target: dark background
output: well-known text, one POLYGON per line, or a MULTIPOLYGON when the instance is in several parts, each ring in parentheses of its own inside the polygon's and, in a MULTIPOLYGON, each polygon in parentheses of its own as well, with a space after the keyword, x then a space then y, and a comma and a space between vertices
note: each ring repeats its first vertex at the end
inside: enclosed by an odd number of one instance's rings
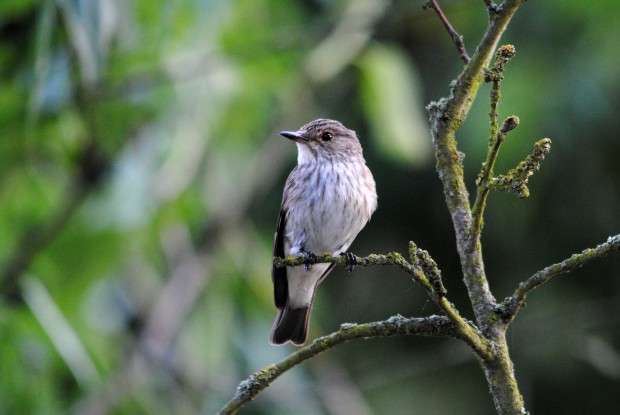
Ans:
MULTIPOLYGON (((351 248, 358 255, 406 250, 409 239, 428 250, 442 269, 449 297, 468 318, 472 315, 461 279, 452 226, 434 167, 425 105, 448 94, 449 84, 463 69, 455 47, 432 11, 422 11, 422 1, 380 0, 323 1, 209 0, 58 1, 14 0, 0 4, 0 255, 3 289, 0 305, 0 413, 213 413, 231 397, 237 384, 249 374, 287 356, 294 348, 269 346, 267 338, 275 313, 270 276, 271 244, 284 181, 296 158, 296 148, 277 134, 319 117, 335 118, 357 131, 378 185, 379 209, 351 248), (12 263, 27 263, 16 284, 5 284, 12 263)), ((551 154, 530 181, 531 197, 522 201, 513 194, 490 194, 483 235, 484 257, 493 294, 500 300, 531 274, 620 232, 620 116, 620 4, 614 0, 591 2, 550 0, 526 2, 518 11, 501 43, 515 44, 517 55, 506 69, 499 116, 518 115, 522 123, 505 142, 495 170, 503 174, 531 152, 533 143, 546 136, 553 140, 551 154)), ((484 377, 469 348, 453 340, 406 337, 351 342, 287 372, 242 412, 250 414, 446 414, 492 414, 494 410, 484 377)), ((533 293, 507 334, 517 377, 529 411, 536 414, 611 413, 620 408, 620 256, 616 254, 556 279, 533 293)), ((319 288, 309 336, 329 334, 345 322, 367 322, 395 315, 424 316, 439 312, 420 289, 394 268, 358 268, 350 275, 338 268, 319 288)), ((458 137, 470 192, 487 148, 489 87, 484 84, 458 137)), ((483 2, 440 1, 471 54, 488 23, 483 2)))

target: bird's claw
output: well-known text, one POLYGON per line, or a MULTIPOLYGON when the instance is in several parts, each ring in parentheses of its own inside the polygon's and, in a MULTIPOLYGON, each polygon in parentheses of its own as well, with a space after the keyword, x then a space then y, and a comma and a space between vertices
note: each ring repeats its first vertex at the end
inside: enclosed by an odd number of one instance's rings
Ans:
POLYGON ((347 270, 350 275, 357 264, 357 258, 354 254, 350 252, 340 254, 346 257, 347 265, 347 270))
POLYGON ((300 256, 304 258, 306 262, 304 264, 304 272, 308 272, 312 269, 312 265, 311 261, 315 261, 316 259, 316 255, 310 252, 307 252, 303 250, 300 250, 299 255, 300 256))

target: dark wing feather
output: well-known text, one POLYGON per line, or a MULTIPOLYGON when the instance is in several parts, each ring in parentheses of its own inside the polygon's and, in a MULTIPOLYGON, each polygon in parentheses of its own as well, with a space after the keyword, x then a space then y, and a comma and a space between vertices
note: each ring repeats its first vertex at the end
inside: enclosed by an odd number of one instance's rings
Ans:
MULTIPOLYGON (((286 267, 277 267, 272 264, 272 280, 274 287, 274 297, 276 308, 284 308, 287 302, 288 292, 287 269, 286 267)), ((285 257, 284 248, 285 222, 286 216, 286 212, 283 208, 279 214, 274 240, 273 257, 285 257)))

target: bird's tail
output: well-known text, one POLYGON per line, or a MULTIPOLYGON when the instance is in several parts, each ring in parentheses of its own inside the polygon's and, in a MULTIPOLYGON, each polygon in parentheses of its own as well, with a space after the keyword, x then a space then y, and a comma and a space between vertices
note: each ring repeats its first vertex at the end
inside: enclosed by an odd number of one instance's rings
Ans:
POLYGON ((309 319, 312 303, 308 306, 295 309, 289 307, 288 301, 284 308, 279 309, 270 335, 270 343, 276 345, 284 344, 289 341, 296 345, 302 345, 307 339, 309 319))

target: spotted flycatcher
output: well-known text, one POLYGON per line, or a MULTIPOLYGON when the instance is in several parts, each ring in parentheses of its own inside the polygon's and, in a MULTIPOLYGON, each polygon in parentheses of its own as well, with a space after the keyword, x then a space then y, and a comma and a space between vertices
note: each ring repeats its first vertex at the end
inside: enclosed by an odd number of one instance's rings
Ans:
MULTIPOLYGON (((279 257, 328 253, 334 255, 345 253, 357 235, 365 225, 378 205, 374 179, 363 158, 362 149, 355 132, 344 127, 340 122, 327 119, 317 119, 305 125, 295 132, 283 131, 281 135, 294 141, 298 148, 298 164, 291 172, 286 182, 275 237, 273 255, 279 257)), ((297 345, 303 344, 307 337, 309 318, 317 285, 333 270, 334 264, 316 264, 310 267, 272 267, 275 304, 279 310, 270 335, 271 344, 283 344, 289 341, 297 345)))

